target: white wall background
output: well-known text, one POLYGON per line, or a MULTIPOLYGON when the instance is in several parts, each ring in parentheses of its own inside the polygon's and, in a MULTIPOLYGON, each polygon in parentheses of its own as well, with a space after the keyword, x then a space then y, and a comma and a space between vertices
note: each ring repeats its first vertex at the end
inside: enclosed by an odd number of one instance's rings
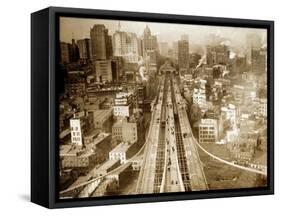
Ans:
POLYGON ((0 215, 69 215, 116 215, 120 214, 127 215, 173 215, 177 214, 188 215, 225 215, 229 216, 236 215, 266 215, 270 213, 277 216, 280 204, 280 151, 279 142, 281 137, 279 120, 281 120, 279 94, 281 90, 280 63, 281 50, 279 40, 281 36, 281 18, 279 1, 273 0, 254 1, 238 0, 199 0, 174 0, 170 1, 142 0, 135 1, 115 0, 87 0, 83 1, 51 0, 29 0, 23 1, 5 0, 1 2, 0 37, 0 83, 0 107, 1 111, 0 126, 0 215), (99 207, 76 208, 60 210, 48 210, 29 202, 30 180, 30 13, 49 6, 59 6, 133 11, 181 14, 241 18, 275 20, 275 79, 276 89, 275 114, 276 128, 275 146, 276 196, 263 196, 219 199, 140 204, 99 207))

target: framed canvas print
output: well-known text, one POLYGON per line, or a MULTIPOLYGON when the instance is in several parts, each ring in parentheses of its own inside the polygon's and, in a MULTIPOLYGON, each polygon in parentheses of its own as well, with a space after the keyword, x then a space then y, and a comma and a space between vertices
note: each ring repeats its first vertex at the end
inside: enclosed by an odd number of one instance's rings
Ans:
POLYGON ((273 162, 274 104, 273 100, 274 34, 274 21, 203 17, 161 14, 51 7, 31 14, 31 96, 32 100, 31 107, 31 156, 31 201, 50 208, 180 200, 273 194, 273 162))

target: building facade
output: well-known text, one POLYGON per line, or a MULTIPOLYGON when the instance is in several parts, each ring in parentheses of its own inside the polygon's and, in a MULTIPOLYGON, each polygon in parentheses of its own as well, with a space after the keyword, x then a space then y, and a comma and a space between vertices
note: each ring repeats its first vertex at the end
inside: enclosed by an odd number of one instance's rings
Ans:
POLYGON ((111 132, 111 126, 110 126, 112 123, 112 109, 100 109, 93 111, 93 115, 94 125, 95 129, 99 129, 105 132, 111 132))
POLYGON ((66 86, 65 84, 66 92, 67 93, 72 96, 83 96, 86 90, 86 83, 85 72, 83 71, 70 71, 67 73, 66 86))
POLYGON ((179 71, 182 75, 183 74, 189 73, 189 44, 188 40, 181 40, 179 41, 178 42, 178 57, 179 71))
POLYGON ((91 40, 88 38, 83 39, 77 40, 77 43, 79 51, 79 55, 80 59, 91 59, 92 57, 92 53, 91 40))
POLYGON ((258 114, 262 116, 267 117, 267 99, 265 98, 261 98, 258 105, 258 114))
POLYGON ((144 30, 143 37, 143 51, 144 53, 148 51, 152 51, 157 49, 158 48, 157 45, 157 37, 151 34, 151 31, 149 27, 147 25, 144 30))
POLYGON ((251 33, 246 35, 246 60, 248 64, 251 64, 252 62, 252 49, 260 49, 262 45, 262 44, 260 36, 254 33, 251 33))
POLYGON ((251 69, 252 73, 258 74, 262 74, 266 72, 266 50, 264 49, 252 49, 251 52, 251 69))
POLYGON ((233 104, 229 104, 226 106, 221 107, 221 112, 225 113, 226 119, 228 119, 230 122, 232 126, 236 126, 237 118, 238 110, 237 112, 237 107, 233 104))
POLYGON ((69 44, 64 42, 61 42, 60 45, 60 59, 61 63, 66 64, 70 62, 69 49, 69 44))
POLYGON ((193 97, 192 95, 193 101, 193 103, 196 104, 202 109, 206 108, 206 93, 205 89, 201 88, 195 88, 193 91, 193 97))
POLYGON ((134 96, 132 92, 119 92, 121 93, 117 93, 115 97, 113 111, 113 115, 117 117, 128 117, 132 114, 133 110, 133 106, 134 96))
POLYGON ((109 152, 109 159, 112 160, 120 160, 121 165, 122 164, 126 163, 127 160, 129 155, 128 156, 129 152, 129 151, 131 147, 133 145, 126 142, 122 142, 116 146, 113 150, 109 152))
POLYGON ((96 61, 95 61, 96 79, 99 82, 111 82, 113 81, 112 66, 112 61, 110 60, 98 60, 96 61))
POLYGON ((104 25, 100 24, 95 24, 92 29, 91 27, 90 33, 92 49, 92 55, 95 60, 105 60, 111 57, 112 55, 112 43, 111 38, 108 34, 108 29, 106 29, 104 25))
POLYGON ((157 37, 151 34, 151 32, 148 26, 146 26, 145 31, 144 29, 142 44, 144 60, 145 58, 147 65, 148 68, 157 64, 157 58, 158 48, 157 37))
POLYGON ((125 62, 130 63, 138 63, 139 59, 139 46, 138 39, 135 33, 124 32, 120 31, 116 31, 113 35, 113 55, 116 56, 120 56, 124 58, 125 62))
POLYGON ((77 173, 82 173, 86 174, 87 173, 97 164, 97 160, 95 152, 92 152, 85 149, 73 148, 74 147, 68 145, 64 145, 60 150, 61 166, 62 169, 73 169, 77 171, 79 172, 77 173))
POLYGON ((71 140, 72 144, 76 145, 81 146, 83 145, 82 134, 81 123, 79 118, 72 118, 74 119, 70 119, 71 138, 71 140))
POLYGON ((229 61, 229 55, 230 53, 228 47, 225 45, 218 45, 214 46, 207 46, 207 52, 206 56, 207 64, 211 66, 218 64, 221 64, 226 65, 229 61))
POLYGON ((218 131, 217 120, 215 119, 201 119, 201 121, 199 124, 199 143, 203 144, 214 143, 218 140, 218 131))

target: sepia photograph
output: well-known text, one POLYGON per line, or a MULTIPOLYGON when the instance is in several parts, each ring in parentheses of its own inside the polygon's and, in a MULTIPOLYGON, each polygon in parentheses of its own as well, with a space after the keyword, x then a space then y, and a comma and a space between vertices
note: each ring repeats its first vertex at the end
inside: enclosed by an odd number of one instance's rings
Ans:
POLYGON ((268 79, 267 52, 268 40, 267 29, 239 27, 152 22, 90 18, 68 17, 60 16, 59 21, 59 66, 56 73, 59 78, 59 137, 57 142, 59 162, 57 166, 59 183, 58 191, 59 199, 85 198, 168 193, 189 193, 199 191, 212 191, 234 189, 266 188, 268 184, 267 170, 268 156, 267 118, 268 114, 268 79))

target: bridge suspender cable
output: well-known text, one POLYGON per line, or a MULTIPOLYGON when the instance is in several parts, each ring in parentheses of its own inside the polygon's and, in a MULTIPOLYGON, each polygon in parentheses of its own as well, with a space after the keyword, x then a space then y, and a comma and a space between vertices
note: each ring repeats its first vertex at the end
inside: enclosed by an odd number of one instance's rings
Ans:
POLYGON ((211 157, 221 162, 236 168, 244 170, 250 172, 263 175, 267 176, 267 172, 266 171, 262 171, 247 167, 235 164, 234 164, 231 162, 225 160, 216 156, 209 152, 204 148, 196 141, 196 145, 204 152, 211 157))

